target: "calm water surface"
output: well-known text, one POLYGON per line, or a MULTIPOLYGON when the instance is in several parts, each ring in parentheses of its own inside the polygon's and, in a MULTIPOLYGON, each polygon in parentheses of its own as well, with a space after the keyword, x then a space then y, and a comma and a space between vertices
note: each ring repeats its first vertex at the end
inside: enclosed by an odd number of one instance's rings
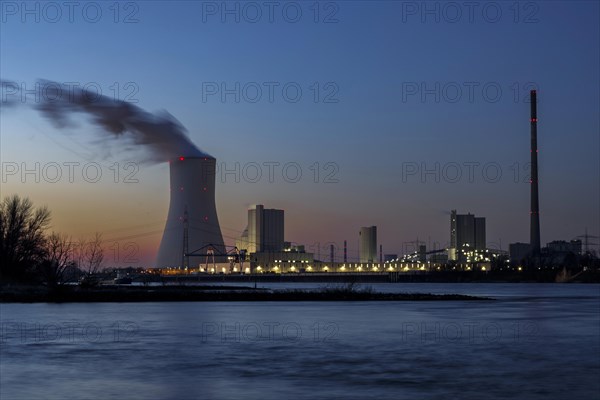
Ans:
MULTIPOLYGON (((460 293, 495 297, 497 301, 471 302, 341 302, 174 303, 0 304, 0 399, 222 399, 245 398, 276 399, 368 398, 389 399, 599 399, 600 391, 600 285, 532 284, 369 284, 374 290, 396 292, 460 293)), ((322 284, 259 284, 260 288, 315 288, 322 284)))

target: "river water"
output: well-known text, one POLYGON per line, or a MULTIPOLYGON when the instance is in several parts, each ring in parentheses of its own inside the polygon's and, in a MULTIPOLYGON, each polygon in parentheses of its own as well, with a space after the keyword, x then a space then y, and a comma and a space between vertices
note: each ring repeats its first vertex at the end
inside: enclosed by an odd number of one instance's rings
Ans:
MULTIPOLYGON (((495 301, 397 302, 254 302, 27 304, 0 304, 0 399, 339 399, 445 399, 599 399, 600 391, 600 285, 558 284, 423 284, 366 284, 377 291, 402 292, 455 293, 491 296, 495 301)), ((320 284, 263 283, 258 286, 277 288, 315 288, 320 284)))

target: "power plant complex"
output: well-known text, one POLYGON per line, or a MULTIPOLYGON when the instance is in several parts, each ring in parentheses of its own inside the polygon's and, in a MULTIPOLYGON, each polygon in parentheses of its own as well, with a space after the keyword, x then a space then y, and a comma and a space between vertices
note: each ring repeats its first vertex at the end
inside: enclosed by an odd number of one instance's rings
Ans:
MULTIPOLYGON (((156 264, 160 268, 192 269, 197 268, 199 272, 270 272, 389 271, 415 269, 423 270, 425 265, 463 265, 490 262, 492 258, 507 254, 500 249, 488 249, 486 241, 486 219, 472 214, 459 214, 453 209, 450 214, 450 239, 447 247, 427 251, 424 243, 417 240, 414 253, 406 254, 400 257, 395 254, 383 254, 382 246, 378 245, 377 226, 361 227, 358 236, 358 253, 353 262, 348 262, 347 241, 343 241, 343 258, 334 245, 329 245, 329 258, 325 262, 320 256, 322 248, 315 249, 318 255, 316 260, 313 252, 306 252, 304 246, 285 241, 284 210, 267 208, 260 204, 252 206, 247 210, 247 225, 228 252, 225 245, 219 223, 215 201, 216 160, 211 155, 189 157, 182 156, 170 161, 170 205, 156 264), (202 268, 203 259, 190 265, 190 257, 205 256, 206 268, 202 268), (209 256, 213 267, 209 269, 209 256)), ((530 243, 513 243, 509 246, 511 260, 533 259, 540 256, 541 251, 538 180, 537 115, 537 93, 532 89, 530 106, 531 162, 530 215, 530 243)), ((551 243, 555 253, 567 249, 581 252, 581 242, 566 242, 559 241, 551 243)))

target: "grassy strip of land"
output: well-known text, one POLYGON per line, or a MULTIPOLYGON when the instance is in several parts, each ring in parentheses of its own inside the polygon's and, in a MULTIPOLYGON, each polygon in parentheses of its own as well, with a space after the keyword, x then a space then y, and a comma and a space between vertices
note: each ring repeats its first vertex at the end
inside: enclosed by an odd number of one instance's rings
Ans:
POLYGON ((154 302, 177 301, 433 301, 456 300, 493 300, 489 298, 455 294, 403 293, 383 293, 350 287, 330 288, 325 288, 314 290, 279 290, 257 289, 244 287, 202 286, 125 287, 107 286, 93 288, 63 287, 52 289, 36 287, 4 288, 0 291, 0 302, 6 303, 13 302, 25 303, 44 302, 154 302))

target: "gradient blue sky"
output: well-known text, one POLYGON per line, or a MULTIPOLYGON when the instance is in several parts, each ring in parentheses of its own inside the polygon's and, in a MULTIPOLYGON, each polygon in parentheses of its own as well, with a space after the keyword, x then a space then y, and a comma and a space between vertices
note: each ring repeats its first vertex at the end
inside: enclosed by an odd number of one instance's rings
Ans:
MULTIPOLYGON (((449 241, 449 209, 486 216, 488 246, 507 248, 509 242, 529 240, 529 184, 525 182, 529 152, 529 107, 526 96, 532 81, 539 90, 540 195, 542 242, 573 238, 586 230, 598 235, 600 220, 599 204, 600 10, 598 1, 548 1, 516 3, 510 2, 476 2, 472 21, 464 3, 458 2, 463 18, 453 24, 454 12, 445 2, 340 1, 318 3, 319 23, 314 23, 314 2, 292 2, 289 10, 302 9, 300 21, 292 24, 282 16, 283 1, 269 23, 266 2, 256 2, 264 12, 256 24, 244 20, 254 17, 253 10, 241 7, 239 24, 232 16, 208 15, 202 11, 222 2, 142 2, 121 3, 116 24, 113 2, 97 2, 87 11, 102 10, 98 23, 90 23, 82 14, 83 1, 70 22, 66 8, 54 24, 55 12, 38 2, 27 3, 32 10, 39 6, 39 23, 33 15, 22 15, 21 2, 3 2, 0 42, 0 78, 33 87, 37 79, 98 85, 103 94, 113 96, 116 81, 121 99, 138 89, 130 98, 147 111, 167 110, 185 125, 193 142, 232 169, 235 163, 298 162, 304 174, 298 183, 285 182, 278 167, 272 184, 265 173, 259 183, 217 179, 217 203, 223 234, 230 245, 246 224, 246 207, 256 203, 286 210, 286 239, 312 247, 348 240, 350 257, 356 256, 359 227, 377 224, 385 253, 402 253, 408 242, 417 238, 442 247, 449 241), (268 102, 266 90, 258 103, 210 95, 203 102, 203 88, 212 82, 220 84, 279 82, 273 102, 268 102), (402 176, 408 165, 431 168, 459 164, 463 174, 457 183, 431 174, 402 176), (434 89, 437 82, 448 90, 436 103, 435 95, 407 95, 406 89, 422 85, 434 89), (280 88, 289 81, 299 84, 303 92, 297 104, 284 100, 280 88), (501 168, 502 175, 495 183, 482 175, 482 166, 490 163, 501 168), (337 183, 323 183, 327 161, 338 165, 337 183), (337 86, 336 103, 323 103, 327 82, 337 86), (490 86, 489 97, 495 97, 494 86, 503 90, 495 103, 485 99, 482 86, 490 86), (322 173, 317 184, 309 167, 318 161, 322 173), (470 183, 465 163, 480 162, 470 183), (310 86, 320 83, 320 101, 315 103, 310 86), (122 23, 126 15, 133 12, 136 23, 122 23), (422 15, 424 4, 440 13, 422 15), (466 84, 477 85, 471 102, 466 84), (337 23, 322 22, 331 12, 337 23), (454 103, 456 85, 463 90, 454 103), (493 23, 498 8, 503 14, 493 23), (416 7, 417 15, 406 13, 416 7)), ((35 182, 33 177, 8 176, 2 183, 2 197, 15 192, 52 208, 54 229, 80 237, 98 231, 121 252, 111 258, 115 264, 147 265, 154 256, 168 208, 168 165, 143 163, 143 153, 126 149, 126 141, 110 141, 85 120, 75 129, 59 130, 27 106, 1 110, 1 151, 2 165, 58 162, 101 163, 103 176, 99 183, 87 183, 76 170, 74 182, 35 182), (115 183, 109 165, 139 162, 138 183, 115 183), (134 242, 136 256, 124 261, 123 248, 134 242)), ((36 103, 31 95, 23 103, 36 103)))

